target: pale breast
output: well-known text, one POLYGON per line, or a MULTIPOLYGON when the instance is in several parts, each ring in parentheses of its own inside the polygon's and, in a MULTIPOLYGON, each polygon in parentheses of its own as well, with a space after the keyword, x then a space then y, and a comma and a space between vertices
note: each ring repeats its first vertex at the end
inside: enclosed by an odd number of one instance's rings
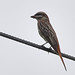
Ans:
POLYGON ((37 25, 38 27, 38 31, 40 36, 47 42, 46 38, 44 36, 41 32, 41 30, 44 30, 42 29, 43 27, 42 28, 39 22, 37 25))

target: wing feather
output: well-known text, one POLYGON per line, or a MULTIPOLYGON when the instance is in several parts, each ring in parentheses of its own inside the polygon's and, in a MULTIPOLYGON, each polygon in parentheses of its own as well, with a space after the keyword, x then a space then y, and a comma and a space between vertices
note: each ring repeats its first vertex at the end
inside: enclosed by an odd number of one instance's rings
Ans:
POLYGON ((51 25, 47 23, 41 22, 40 23, 38 27, 40 28, 38 28, 40 33, 42 33, 40 35, 48 42, 49 42, 54 49, 54 50, 58 51, 57 50, 58 45, 57 47, 58 43, 58 42, 56 34, 51 25), (47 26, 47 24, 48 24, 48 25, 47 26))

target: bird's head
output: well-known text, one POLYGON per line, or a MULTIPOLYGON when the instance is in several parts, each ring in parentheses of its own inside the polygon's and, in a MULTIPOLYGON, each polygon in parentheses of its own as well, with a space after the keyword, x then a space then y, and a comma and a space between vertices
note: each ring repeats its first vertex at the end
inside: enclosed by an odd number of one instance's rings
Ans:
POLYGON ((48 19, 48 17, 46 13, 44 12, 39 12, 34 15, 30 17, 37 20, 43 20, 48 19))

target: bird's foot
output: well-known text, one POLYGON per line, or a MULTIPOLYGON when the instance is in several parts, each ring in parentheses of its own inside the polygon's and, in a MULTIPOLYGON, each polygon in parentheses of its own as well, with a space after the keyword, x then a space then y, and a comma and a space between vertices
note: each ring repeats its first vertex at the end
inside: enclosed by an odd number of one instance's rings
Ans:
POLYGON ((51 47, 51 45, 49 49, 53 49, 51 47))
POLYGON ((43 46, 49 42, 47 42, 42 45, 43 46))

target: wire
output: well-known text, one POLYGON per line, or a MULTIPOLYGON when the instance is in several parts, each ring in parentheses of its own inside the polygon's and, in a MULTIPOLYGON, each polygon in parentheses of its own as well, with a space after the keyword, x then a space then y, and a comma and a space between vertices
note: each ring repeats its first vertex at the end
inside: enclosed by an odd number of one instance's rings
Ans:
MULTIPOLYGON (((15 37, 5 33, 1 32, 0 31, 0 36, 13 40, 17 42, 21 42, 20 43, 28 45, 36 48, 40 49, 49 53, 52 53, 58 55, 57 52, 56 52, 50 48, 47 48, 41 45, 36 44, 22 39, 15 37)), ((75 57, 72 56, 64 53, 60 53, 63 55, 61 56, 71 60, 75 61, 75 57)))

